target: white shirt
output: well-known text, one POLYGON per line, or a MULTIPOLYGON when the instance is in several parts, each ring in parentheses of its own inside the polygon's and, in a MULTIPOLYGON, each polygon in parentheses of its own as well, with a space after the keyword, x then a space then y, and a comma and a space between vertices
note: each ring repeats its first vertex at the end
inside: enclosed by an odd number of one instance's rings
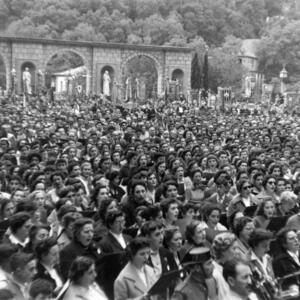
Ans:
POLYGON ((150 255, 151 261, 153 265, 153 269, 155 274, 158 279, 162 273, 162 268, 161 261, 160 257, 159 252, 154 253, 151 249, 150 251, 150 255))
POLYGON ((60 277, 57 272, 54 268, 50 268, 47 266, 43 265, 49 274, 50 274, 51 278, 55 281, 56 285, 56 290, 60 290, 60 289, 63 285, 63 283, 60 277))
POLYGON ((110 232, 116 239, 122 247, 124 249, 125 249, 127 245, 126 246, 126 242, 124 238, 122 233, 120 234, 116 234, 110 231, 110 232))
POLYGON ((292 252, 287 250, 287 253, 293 258, 296 263, 300 266, 299 256, 299 252, 298 251, 295 253, 292 252))
POLYGON ((9 238, 9 239, 13 245, 20 245, 24 248, 29 241, 29 238, 27 237, 24 242, 20 241, 15 235, 11 234, 10 234, 8 238, 9 238))
POLYGON ((143 269, 138 269, 136 268, 137 273, 141 280, 142 280, 146 287, 148 287, 148 283, 146 274, 145 269, 145 267, 141 268, 143 269))

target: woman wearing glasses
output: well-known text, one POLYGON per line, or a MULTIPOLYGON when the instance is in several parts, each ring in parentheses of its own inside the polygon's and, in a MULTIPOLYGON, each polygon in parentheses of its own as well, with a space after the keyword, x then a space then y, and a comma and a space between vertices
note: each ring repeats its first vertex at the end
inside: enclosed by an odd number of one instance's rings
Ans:
POLYGON ((263 181, 263 191, 260 192, 257 196, 257 197, 260 202, 266 199, 271 199, 275 202, 273 203, 278 203, 279 201, 278 197, 276 194, 276 188, 277 180, 275 176, 273 175, 269 175, 265 177, 263 181))
POLYGON ((246 207, 257 205, 259 201, 258 200, 252 193, 251 195, 251 185, 249 180, 247 179, 242 179, 238 181, 236 185, 238 193, 231 201, 229 204, 227 214, 229 218, 235 211, 238 211, 242 212, 244 211, 246 207))

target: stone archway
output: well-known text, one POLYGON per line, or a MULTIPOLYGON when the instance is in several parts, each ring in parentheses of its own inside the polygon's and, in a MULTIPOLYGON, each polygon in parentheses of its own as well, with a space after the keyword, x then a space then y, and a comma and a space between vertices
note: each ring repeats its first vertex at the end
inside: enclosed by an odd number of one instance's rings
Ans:
POLYGON ((171 76, 171 80, 174 82, 176 82, 175 89, 175 95, 183 92, 184 78, 184 73, 182 69, 181 69, 178 68, 173 70, 171 76))
POLYGON ((148 53, 142 52, 140 53, 136 53, 127 57, 121 64, 122 76, 124 76, 124 71, 126 67, 130 61, 141 56, 143 56, 149 58, 153 63, 155 67, 157 74, 157 95, 161 95, 162 94, 162 90, 163 72, 163 67, 155 56, 148 53))
POLYGON ((90 86, 91 78, 91 70, 89 62, 85 55, 78 51, 73 49, 63 48, 61 48, 48 54, 45 60, 42 68, 42 72, 44 76, 43 80, 45 84, 46 85, 50 85, 49 84, 46 79, 47 79, 47 67, 49 62, 57 55, 61 55, 61 54, 70 52, 76 55, 80 58, 82 62, 82 66, 86 67, 85 68, 85 74, 81 76, 80 77, 79 81, 84 83, 85 89, 85 94, 88 95, 90 91, 91 85, 90 86))

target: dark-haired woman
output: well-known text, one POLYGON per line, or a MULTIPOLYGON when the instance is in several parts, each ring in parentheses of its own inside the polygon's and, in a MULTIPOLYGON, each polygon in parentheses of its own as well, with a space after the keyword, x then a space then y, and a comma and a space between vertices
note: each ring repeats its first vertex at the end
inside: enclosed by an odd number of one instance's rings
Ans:
POLYGON ((72 264, 70 270, 68 279, 70 280, 70 284, 64 294, 60 299, 65 300, 78 300, 82 299, 87 300, 109 300, 105 294, 95 281, 96 276, 97 276, 95 268, 95 263, 91 258, 87 257, 80 256, 75 259, 72 264))
POLYGON ((259 205, 255 214, 254 220, 254 224, 256 228, 261 228, 266 229, 270 222, 270 220, 274 215, 275 217, 276 209, 274 203, 272 200, 273 199, 266 199, 260 204, 259 205))
POLYGON ((114 284, 114 292, 115 300, 125 300, 123 299, 132 300, 144 300, 148 299, 147 294, 148 291, 156 281, 156 277, 154 272, 152 268, 147 265, 149 257, 150 251, 150 246, 148 240, 144 238, 137 238, 132 240, 128 246, 129 261, 120 273, 116 280, 114 284))
POLYGON ((53 283, 54 288, 56 294, 61 289, 63 285, 63 281, 57 268, 59 264, 59 250, 56 239, 52 238, 48 238, 41 241, 36 245, 35 249, 35 253, 38 260, 37 263, 37 272, 34 279, 40 278, 45 279, 53 283))
POLYGON ((205 187, 202 182, 202 171, 199 169, 197 169, 191 172, 191 178, 193 185, 191 188, 187 189, 185 194, 186 198, 186 201, 195 204, 199 204, 203 202, 204 200, 204 195, 205 187))
POLYGON ((99 259, 100 251, 95 245, 93 241, 94 233, 94 223, 92 219, 86 218, 80 218, 74 222, 73 229, 73 238, 71 243, 67 245, 61 250, 60 255, 60 268, 64 279, 67 279, 67 275, 71 265, 75 258, 79 256, 87 256, 95 260, 95 261, 99 259))

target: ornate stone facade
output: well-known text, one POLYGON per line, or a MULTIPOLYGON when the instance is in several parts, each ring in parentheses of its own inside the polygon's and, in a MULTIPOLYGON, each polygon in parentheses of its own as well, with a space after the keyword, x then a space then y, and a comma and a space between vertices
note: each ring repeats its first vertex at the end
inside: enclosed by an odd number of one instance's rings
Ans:
POLYGON ((116 81, 120 82, 123 71, 128 61, 137 56, 146 56, 152 59, 158 74, 157 92, 159 96, 164 90, 165 77, 171 78, 172 72, 178 69, 182 71, 184 75, 183 80, 183 91, 186 92, 190 87, 191 65, 192 56, 191 49, 182 47, 133 45, 110 43, 82 42, 72 41, 9 37, 0 37, 0 54, 6 66, 6 75, 7 87, 11 88, 11 71, 14 67, 17 73, 16 77, 17 81, 17 91, 21 92, 22 88, 21 85, 22 67, 25 63, 33 65, 35 69, 35 73, 40 70, 45 74, 47 64, 54 55, 60 52, 69 51, 76 53, 81 57, 87 69, 86 86, 86 93, 97 93, 101 92, 101 76, 103 68, 110 67, 114 72, 116 81))

